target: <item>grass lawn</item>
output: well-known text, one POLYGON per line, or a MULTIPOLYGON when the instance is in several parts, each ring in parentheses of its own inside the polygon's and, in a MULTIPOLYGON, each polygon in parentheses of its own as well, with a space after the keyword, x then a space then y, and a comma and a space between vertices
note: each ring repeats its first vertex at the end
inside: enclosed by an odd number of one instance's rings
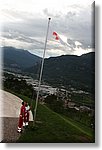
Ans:
POLYGON ((49 109, 47 106, 39 104, 38 106, 37 115, 37 121, 34 127, 32 122, 30 122, 29 126, 21 135, 21 136, 17 142, 32 143, 91 143, 89 142, 93 143, 94 141, 94 133, 92 130, 92 129, 82 126, 80 125, 82 124, 77 123, 74 121, 58 114, 49 109))
MULTIPOLYGON (((55 112, 50 109, 45 105, 38 104, 37 114, 35 127, 34 125, 33 127, 33 122, 30 122, 28 128, 24 130, 17 142, 24 143, 94 143, 95 141, 95 139, 94 130, 91 129, 80 123, 73 120, 72 119, 65 116, 59 114, 55 112)), ((14 94, 21 98, 23 100, 29 103, 30 106, 31 102, 31 99, 23 95, 12 92, 14 94)), ((33 103, 32 110, 34 110, 34 100, 33 103)))

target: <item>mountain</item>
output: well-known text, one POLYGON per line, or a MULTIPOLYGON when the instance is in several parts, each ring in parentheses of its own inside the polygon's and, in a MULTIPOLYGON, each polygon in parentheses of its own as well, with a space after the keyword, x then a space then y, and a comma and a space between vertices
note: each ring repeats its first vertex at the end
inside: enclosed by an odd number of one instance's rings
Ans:
POLYGON ((94 53, 88 53, 90 54, 85 54, 81 56, 71 56, 65 55, 67 56, 61 56, 56 58, 52 58, 45 60, 44 71, 44 77, 45 79, 51 81, 49 82, 53 82, 53 84, 57 84, 62 85, 68 88, 68 85, 72 87, 82 89, 86 91, 89 91, 93 89, 94 87, 94 79, 95 71, 94 67, 95 55, 94 53))
MULTIPOLYGON (((95 84, 94 79, 95 81, 95 53, 93 52, 89 53, 88 53, 81 56, 69 55, 62 55, 62 56, 46 58, 44 64, 43 75, 42 80, 43 78, 43 81, 47 82, 52 85, 57 87, 61 87, 63 86, 68 89, 72 87, 78 90, 82 90, 87 91, 92 93, 93 92, 94 94, 94 88, 95 84)), ((25 72, 29 73, 33 75, 33 77, 38 78, 40 70, 41 62, 41 58, 37 56, 32 54, 28 51, 26 50, 18 49, 11 47, 5 47, 3 48, 4 56, 4 68, 11 69, 14 71, 16 70, 16 72, 20 70, 22 71, 20 72, 25 72)))
MULTIPOLYGON (((81 56, 67 55, 65 55, 57 57, 53 57, 46 59, 45 58, 43 74, 43 79, 52 85, 59 86, 64 86, 67 88, 73 87, 80 90, 80 89, 82 90, 94 92, 94 87, 95 69, 95 54, 94 52, 90 52, 92 53, 85 54, 81 56)), ((38 68, 40 71, 38 64, 33 67, 34 68, 29 68, 29 70, 28 71, 33 73, 38 74, 38 68)))
POLYGON ((13 47, 3 47, 3 55, 4 63, 4 67, 11 68, 17 68, 22 70, 23 69, 28 68, 36 64, 37 62, 38 64, 41 60, 41 58, 37 56, 30 53, 29 51, 21 49, 17 49, 13 47))

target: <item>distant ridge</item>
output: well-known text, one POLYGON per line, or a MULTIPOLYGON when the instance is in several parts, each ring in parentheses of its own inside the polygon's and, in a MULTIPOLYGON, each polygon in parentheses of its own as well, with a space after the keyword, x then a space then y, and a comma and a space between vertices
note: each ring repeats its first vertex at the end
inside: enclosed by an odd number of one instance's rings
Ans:
MULTIPOLYGON (((57 87, 61 87, 63 86, 68 89, 71 87, 75 88, 75 89, 87 91, 93 93, 95 92, 95 52, 89 52, 91 53, 84 54, 80 56, 70 55, 62 55, 62 56, 46 58, 44 64, 43 74, 42 79, 43 81, 47 82, 53 86, 57 87)), ((38 78, 41 64, 41 59, 43 59, 39 57, 30 53, 29 51, 21 49, 17 49, 12 47, 5 47, 3 48, 4 56, 4 68, 8 68, 6 69, 12 68, 15 70, 12 70, 17 72, 17 71, 21 70, 21 72, 30 74, 32 76, 36 78, 34 79, 38 78)))
MULTIPOLYGON (((76 88, 80 90, 80 89, 82 90, 94 92, 94 88, 95 72, 95 53, 93 52, 89 53, 88 53, 81 56, 69 55, 64 55, 56 57, 52 57, 45 59, 44 66, 43 75, 43 79, 52 85, 59 86, 64 86, 67 88, 69 88, 69 86, 76 88)), ((38 64, 26 70, 27 71, 34 74, 38 74, 38 70, 39 68, 38 64)))
POLYGON ((21 69, 27 68, 32 66, 41 61, 41 58, 37 56, 32 54, 28 51, 27 50, 19 49, 12 47, 3 47, 3 55, 4 63, 4 67, 12 67, 10 68, 15 67, 21 69))

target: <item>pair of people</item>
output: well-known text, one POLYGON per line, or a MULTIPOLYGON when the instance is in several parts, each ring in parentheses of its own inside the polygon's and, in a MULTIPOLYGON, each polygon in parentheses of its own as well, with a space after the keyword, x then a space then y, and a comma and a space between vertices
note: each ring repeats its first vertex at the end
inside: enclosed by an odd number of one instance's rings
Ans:
POLYGON ((23 102, 22 101, 22 105, 20 109, 20 113, 18 127, 18 132, 21 133, 22 131, 22 127, 28 126, 29 120, 29 114, 30 108, 28 104, 29 103, 23 102))

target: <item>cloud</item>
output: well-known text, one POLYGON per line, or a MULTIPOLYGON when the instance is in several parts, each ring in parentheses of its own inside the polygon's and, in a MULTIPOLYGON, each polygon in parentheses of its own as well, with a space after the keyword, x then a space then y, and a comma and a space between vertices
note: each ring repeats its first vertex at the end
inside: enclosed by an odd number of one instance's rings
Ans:
MULTIPOLYGON (((47 53, 46 57, 62 55, 63 54, 74 54, 79 55, 83 53, 86 53, 93 50, 92 35, 92 30, 93 26, 92 21, 92 10, 91 5, 86 5, 85 7, 80 5, 62 5, 64 2, 60 4, 60 9, 51 6, 50 4, 48 8, 47 5, 46 5, 42 7, 38 5, 36 6, 42 9, 37 9, 33 11, 33 6, 31 10, 27 11, 26 9, 22 10, 23 9, 10 9, 4 8, 6 9, 2 9, 2 15, 4 16, 3 23, 3 28, 1 32, 2 36, 1 38, 5 41, 5 45, 7 45, 30 50, 30 52, 38 54, 40 56, 42 56, 44 45, 48 21, 47 18, 49 17, 53 18, 51 20, 48 39, 47 48, 47 53), (66 45, 63 41, 61 42, 56 42, 53 38, 52 40, 52 35, 53 31, 55 31, 64 37, 66 37, 66 45)), ((27 3, 26 6, 27 8, 27 3)))
POLYGON ((76 47, 75 42, 73 40, 69 39, 67 39, 67 41, 74 49, 76 47))
POLYGON ((55 10, 49 11, 48 8, 45 8, 43 11, 44 15, 48 17, 56 18, 61 16, 61 12, 52 12, 55 10))
POLYGON ((68 13, 67 11, 66 18, 73 19, 74 16, 75 18, 76 14, 77 13, 73 12, 69 11, 68 13))

